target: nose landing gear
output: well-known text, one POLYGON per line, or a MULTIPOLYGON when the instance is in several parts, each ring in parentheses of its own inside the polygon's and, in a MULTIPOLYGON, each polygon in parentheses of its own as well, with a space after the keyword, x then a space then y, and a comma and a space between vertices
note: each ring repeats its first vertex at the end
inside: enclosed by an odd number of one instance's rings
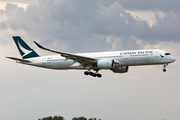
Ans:
POLYGON ((168 64, 164 64, 163 67, 164 65, 163 72, 166 72, 166 66, 168 66, 168 64))

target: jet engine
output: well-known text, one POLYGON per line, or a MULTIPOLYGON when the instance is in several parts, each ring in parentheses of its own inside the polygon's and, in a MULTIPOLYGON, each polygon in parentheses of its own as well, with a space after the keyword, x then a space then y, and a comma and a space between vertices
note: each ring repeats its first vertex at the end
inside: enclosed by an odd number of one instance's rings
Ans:
POLYGON ((116 73, 124 73, 128 72, 129 66, 124 66, 120 67, 117 67, 112 69, 113 72, 116 73))
POLYGON ((114 60, 112 59, 102 59, 104 60, 99 60, 97 63, 97 67, 100 69, 113 69, 115 65, 114 60))

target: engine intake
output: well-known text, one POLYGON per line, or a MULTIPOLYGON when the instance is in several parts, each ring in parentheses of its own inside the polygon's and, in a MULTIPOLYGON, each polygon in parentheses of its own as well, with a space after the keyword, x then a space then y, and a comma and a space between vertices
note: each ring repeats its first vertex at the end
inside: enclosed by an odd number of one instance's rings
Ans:
POLYGON ((114 68, 111 70, 115 73, 124 73, 128 72, 129 66, 123 66, 121 67, 114 68))

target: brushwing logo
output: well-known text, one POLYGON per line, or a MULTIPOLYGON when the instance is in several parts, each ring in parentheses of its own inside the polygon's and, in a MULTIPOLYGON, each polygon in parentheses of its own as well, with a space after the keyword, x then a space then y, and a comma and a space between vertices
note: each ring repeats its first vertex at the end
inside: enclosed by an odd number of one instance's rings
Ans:
POLYGON ((165 57, 164 56, 163 57, 160 53, 161 58, 165 57))
POLYGON ((18 44, 20 49, 21 49, 22 52, 24 52, 24 55, 21 56, 23 57, 31 53, 32 51, 33 50, 28 50, 23 47, 20 43, 18 39, 18 44))

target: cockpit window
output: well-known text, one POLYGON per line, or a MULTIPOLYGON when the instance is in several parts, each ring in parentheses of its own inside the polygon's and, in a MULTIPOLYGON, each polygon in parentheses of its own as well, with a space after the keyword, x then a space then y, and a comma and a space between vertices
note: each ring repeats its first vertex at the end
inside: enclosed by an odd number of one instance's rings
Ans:
POLYGON ((165 55, 172 55, 169 53, 165 53, 165 55))

